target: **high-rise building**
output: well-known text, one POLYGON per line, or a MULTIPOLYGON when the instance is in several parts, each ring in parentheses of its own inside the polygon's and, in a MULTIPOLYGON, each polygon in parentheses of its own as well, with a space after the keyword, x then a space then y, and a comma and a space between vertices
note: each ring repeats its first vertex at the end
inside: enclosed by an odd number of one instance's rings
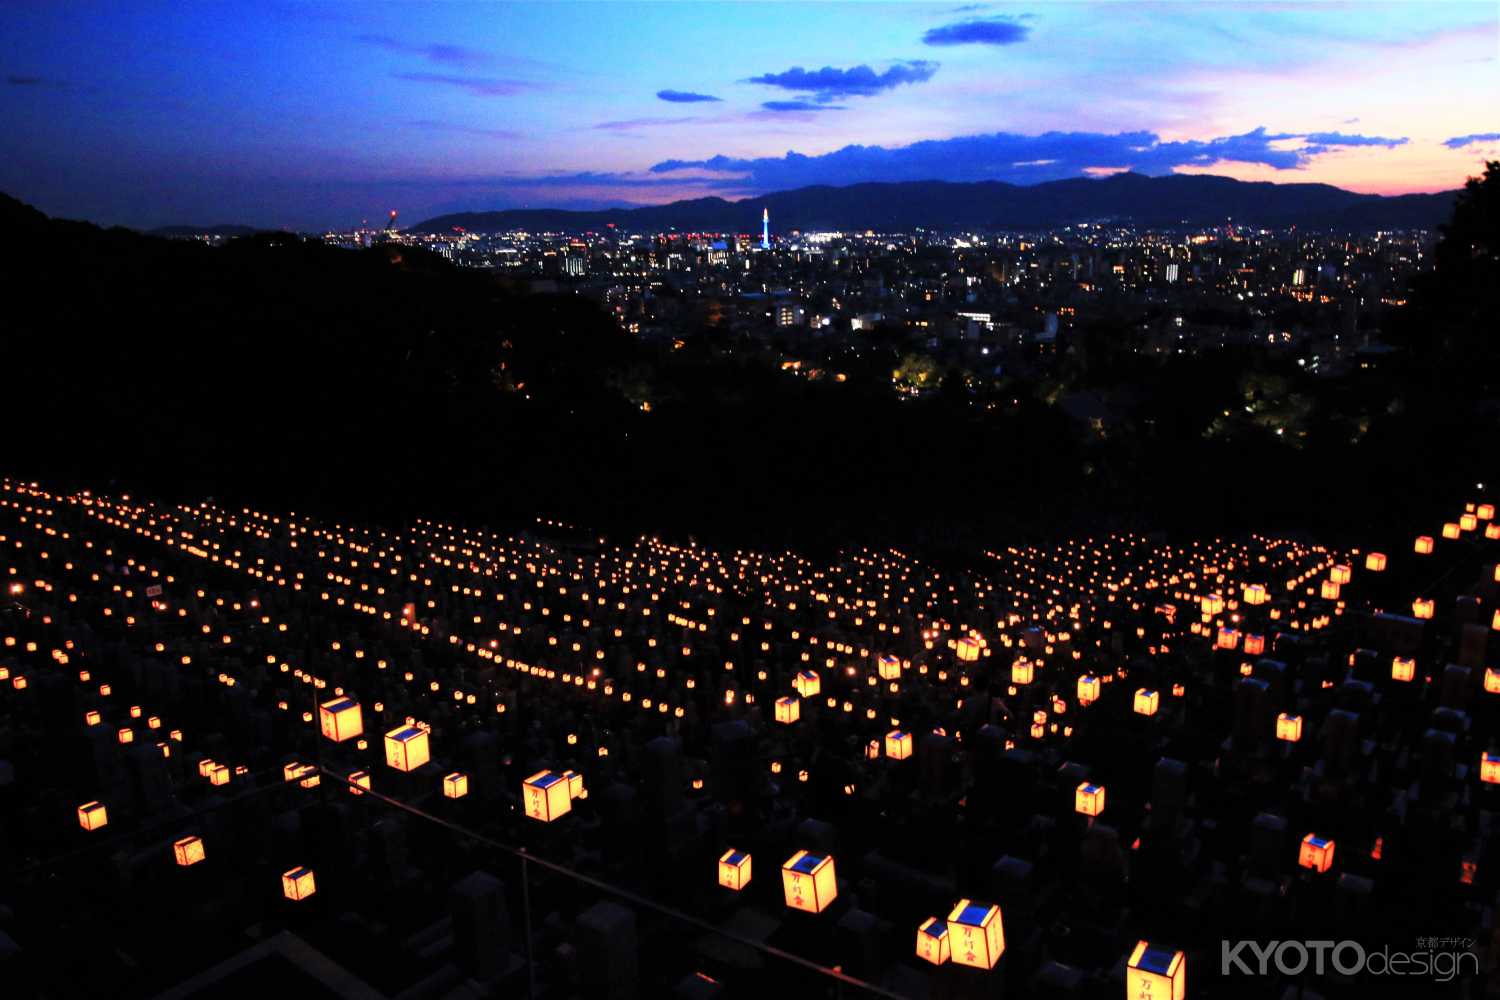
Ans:
POLYGON ((763 224, 761 246, 763 250, 770 250, 769 225, 769 212, 768 207, 763 209, 763 224))
POLYGON ((1180 269, 1178 263, 1170 263, 1166 265, 1165 274, 1165 279, 1167 283, 1176 283, 1179 279, 1180 269))

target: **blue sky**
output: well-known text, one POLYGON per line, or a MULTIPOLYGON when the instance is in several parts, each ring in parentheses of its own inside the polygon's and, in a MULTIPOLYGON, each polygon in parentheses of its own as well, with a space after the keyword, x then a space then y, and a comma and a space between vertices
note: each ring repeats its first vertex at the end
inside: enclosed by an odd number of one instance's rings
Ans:
POLYGON ((1321 181, 1381 193, 1451 188, 1500 151, 1500 17, 1495 3, 1025 3, 506 3, 492 2, 154 3, 9 0, 0 19, 0 189, 54 214, 132 225, 230 221, 312 228, 353 224, 397 208, 407 221, 447 209, 662 201, 711 194, 736 197, 803 184, 929 178, 1031 182, 1128 168, 1150 173, 1193 171, 1279 181, 1321 181))

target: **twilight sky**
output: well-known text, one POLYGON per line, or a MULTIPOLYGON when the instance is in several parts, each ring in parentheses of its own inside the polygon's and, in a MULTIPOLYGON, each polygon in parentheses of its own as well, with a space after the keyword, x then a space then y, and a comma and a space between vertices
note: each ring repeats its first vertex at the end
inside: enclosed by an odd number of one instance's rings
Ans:
POLYGON ((346 227, 399 209, 403 223, 450 210, 656 202, 713 194, 734 197, 809 184, 918 179, 1037 181, 1130 168, 1143 173, 1210 172, 1244 179, 1325 182, 1360 191, 1394 193, 1450 189, 1500 153, 1500 6, 1492 1, 1449 3, 946 3, 440 2, 345 0, 313 3, 0 0, 0 190, 56 215, 127 225, 236 222, 305 228, 346 227))

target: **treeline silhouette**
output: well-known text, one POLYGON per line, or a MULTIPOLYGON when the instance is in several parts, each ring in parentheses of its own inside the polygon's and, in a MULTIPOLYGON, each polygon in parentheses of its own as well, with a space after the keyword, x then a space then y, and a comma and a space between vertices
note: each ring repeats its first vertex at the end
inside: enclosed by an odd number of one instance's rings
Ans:
MULTIPOLYGON (((284 234, 255 234, 216 248, 49 219, 11 199, 0 203, 6 285, 3 378, 6 472, 84 486, 136 487, 187 500, 204 497, 396 520, 421 513, 519 527, 539 513, 607 531, 707 537, 732 544, 792 543, 806 548, 865 541, 963 553, 1020 540, 1125 528, 1190 532, 1301 531, 1334 540, 1401 525, 1467 491, 1496 464, 1494 378, 1466 360, 1493 351, 1482 255, 1494 266, 1497 166, 1460 196, 1439 271, 1416 291, 1399 327, 1404 361, 1337 379, 1316 379, 1256 351, 1230 350, 1158 362, 1119 348, 1129 333, 1103 321, 1066 343, 1057 378, 971 390, 953 376, 929 399, 899 401, 880 376, 811 383, 694 337, 680 350, 650 348, 622 333, 608 315, 577 296, 529 295, 418 249, 389 245, 349 252, 284 234), (1135 404, 1102 436, 1064 414, 1057 397, 1079 388, 1127 390, 1135 404)), ((900 355, 894 343, 871 354, 875 372, 900 355)))

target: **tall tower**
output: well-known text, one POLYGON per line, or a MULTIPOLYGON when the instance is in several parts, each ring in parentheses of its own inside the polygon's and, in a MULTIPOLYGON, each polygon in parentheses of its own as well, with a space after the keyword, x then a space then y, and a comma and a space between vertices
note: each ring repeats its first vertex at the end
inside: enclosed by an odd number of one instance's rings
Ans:
POLYGON ((761 247, 764 250, 770 250, 769 227, 769 212, 768 207, 763 209, 763 225, 761 247))

